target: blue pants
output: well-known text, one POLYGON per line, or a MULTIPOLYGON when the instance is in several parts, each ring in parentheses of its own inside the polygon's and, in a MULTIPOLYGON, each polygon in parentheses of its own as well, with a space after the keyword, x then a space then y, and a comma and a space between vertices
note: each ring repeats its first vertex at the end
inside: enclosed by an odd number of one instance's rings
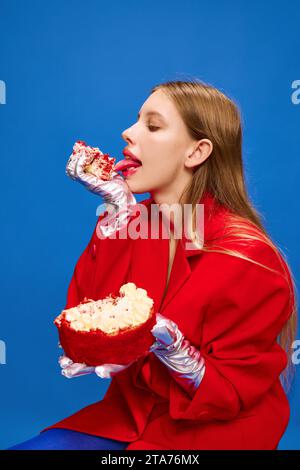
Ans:
POLYGON ((7 449, 8 450, 121 450, 127 447, 128 443, 96 436, 71 430, 59 428, 54 428, 43 432, 32 438, 7 449))

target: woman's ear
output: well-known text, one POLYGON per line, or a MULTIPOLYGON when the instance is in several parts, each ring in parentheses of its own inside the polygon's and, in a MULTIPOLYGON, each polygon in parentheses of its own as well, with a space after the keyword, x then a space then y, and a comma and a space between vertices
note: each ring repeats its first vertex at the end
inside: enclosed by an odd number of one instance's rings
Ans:
POLYGON ((211 154, 213 150, 213 145, 211 141, 211 140, 205 138, 198 141, 196 148, 193 150, 192 154, 191 154, 186 157, 185 164, 186 167, 191 168, 195 166, 197 166, 205 161, 211 154))

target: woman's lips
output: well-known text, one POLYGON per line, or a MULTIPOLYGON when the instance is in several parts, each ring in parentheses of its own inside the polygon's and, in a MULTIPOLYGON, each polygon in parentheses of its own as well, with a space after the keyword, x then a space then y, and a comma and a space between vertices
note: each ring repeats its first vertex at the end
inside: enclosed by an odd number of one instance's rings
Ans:
POLYGON ((126 178, 132 175, 137 172, 139 167, 133 168, 134 167, 128 169, 124 169, 123 172, 123 176, 126 178))
POLYGON ((120 171, 127 170, 130 168, 136 168, 140 166, 141 166, 141 164, 133 160, 127 158, 120 161, 114 166, 114 170, 116 171, 120 171))

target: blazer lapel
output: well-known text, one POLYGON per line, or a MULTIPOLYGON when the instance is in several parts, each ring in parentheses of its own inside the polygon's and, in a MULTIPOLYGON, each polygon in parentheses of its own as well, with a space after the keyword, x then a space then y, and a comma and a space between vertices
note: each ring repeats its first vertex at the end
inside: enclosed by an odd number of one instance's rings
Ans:
POLYGON ((185 248, 187 240, 183 234, 183 239, 178 239, 175 255, 171 272, 167 291, 164 298, 163 297, 167 281, 169 257, 169 248, 170 242, 163 219, 162 214, 158 217, 158 227, 151 219, 151 213, 155 212, 155 202, 151 196, 148 200, 143 202, 146 206, 147 210, 147 220, 141 223, 146 223, 148 230, 148 239, 139 238, 132 241, 131 263, 129 274, 129 281, 133 282, 138 286, 146 289, 149 296, 153 298, 155 311, 162 312, 166 306, 190 277, 192 271, 187 257, 187 253, 185 248), (150 237, 150 229, 152 229, 152 233, 156 233, 158 237, 157 239, 150 237))
POLYGON ((159 310, 162 300, 163 293, 166 285, 168 267, 169 247, 169 240, 158 236, 162 228, 161 220, 158 226, 151 224, 151 206, 152 198, 142 202, 144 203, 147 210, 144 217, 140 217, 141 227, 147 234, 146 238, 139 238, 130 240, 132 244, 130 266, 128 276, 128 282, 134 282, 137 286, 146 290, 149 297, 154 300, 154 308, 156 312, 159 310), (157 233, 158 238, 151 238, 151 228, 153 233, 157 233))
MULTIPOLYGON (((170 276, 168 288, 165 297, 161 303, 158 311, 162 313, 171 301, 188 280, 192 273, 191 262, 193 257, 202 255, 203 251, 201 247, 197 247, 185 234, 184 229, 181 237, 177 242, 176 251, 170 276)), ((201 235, 206 238, 210 236, 213 228, 215 203, 215 199, 211 193, 205 192, 199 202, 199 204, 204 204, 203 219, 203 226, 200 226, 201 235)), ((164 285, 166 285, 167 275, 164 270, 163 274, 164 280, 163 278, 164 285)), ((168 241, 168 251, 167 264, 169 259, 169 239, 168 241)))
MULTIPOLYGON (((171 272, 167 291, 165 297, 162 302, 158 311, 162 313, 166 307, 173 298, 177 293, 183 286, 190 276, 192 271, 184 249, 183 244, 181 238, 177 242, 176 252, 174 258, 171 272)), ((167 279, 165 276, 165 286, 167 279)))

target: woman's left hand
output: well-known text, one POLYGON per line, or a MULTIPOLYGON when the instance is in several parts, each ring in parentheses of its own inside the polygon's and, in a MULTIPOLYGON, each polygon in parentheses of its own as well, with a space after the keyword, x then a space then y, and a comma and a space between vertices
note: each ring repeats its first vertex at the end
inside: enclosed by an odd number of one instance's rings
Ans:
POLYGON ((165 317, 162 314, 158 313, 156 315, 156 323, 152 329, 151 332, 156 339, 156 342, 150 347, 150 351, 154 352, 156 350, 170 346, 175 342, 178 337, 179 330, 177 324, 171 320, 165 317))
POLYGON ((185 339, 177 324, 159 313, 156 313, 156 323, 151 331, 156 340, 148 350, 154 353, 159 360, 166 365, 174 379, 191 395, 192 397, 199 386, 205 372, 205 366, 204 359, 200 353, 200 351, 193 347, 187 339, 185 339))

